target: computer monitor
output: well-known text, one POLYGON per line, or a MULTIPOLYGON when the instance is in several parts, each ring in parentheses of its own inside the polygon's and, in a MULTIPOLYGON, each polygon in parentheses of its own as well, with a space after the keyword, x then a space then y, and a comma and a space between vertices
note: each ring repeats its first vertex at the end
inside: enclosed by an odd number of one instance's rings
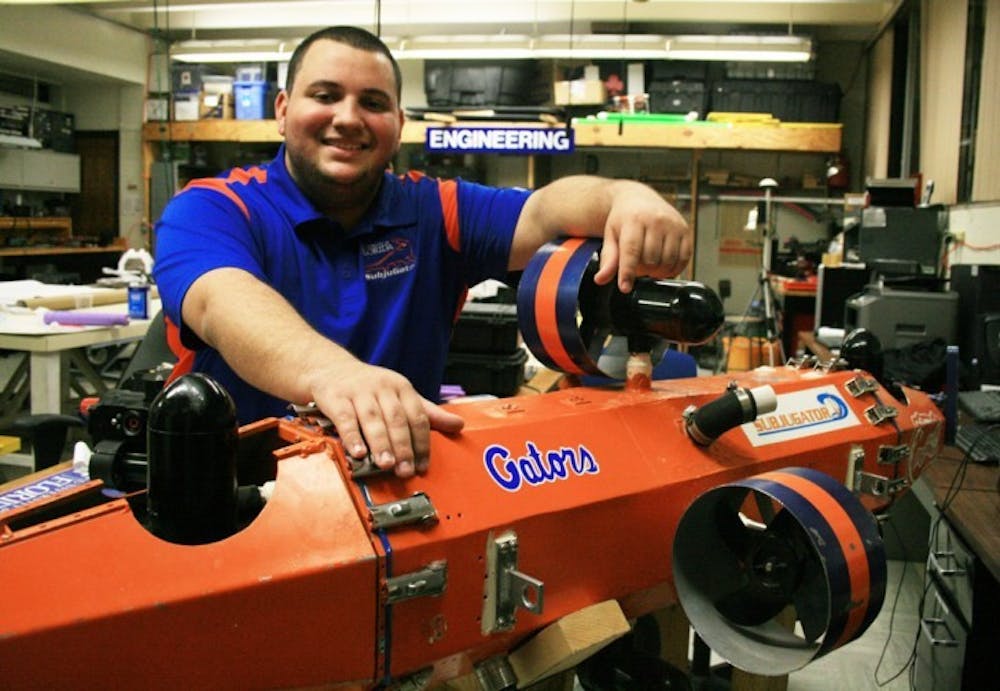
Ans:
POLYGON ((858 242, 859 259, 871 267, 878 266, 884 267, 886 273, 900 275, 915 271, 925 275, 938 275, 940 271, 942 246, 947 222, 947 211, 942 205, 923 207, 868 207, 862 211, 858 242))

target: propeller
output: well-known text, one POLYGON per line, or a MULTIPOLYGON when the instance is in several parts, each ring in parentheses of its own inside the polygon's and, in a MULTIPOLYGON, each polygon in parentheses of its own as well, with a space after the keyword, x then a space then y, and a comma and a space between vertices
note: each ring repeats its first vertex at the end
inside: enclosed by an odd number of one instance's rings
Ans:
POLYGON ((698 497, 683 515, 674 538, 673 574, 680 602, 695 629, 710 647, 737 667, 753 673, 780 674, 791 672, 860 635, 880 609, 884 593, 885 555, 874 519, 851 493, 827 475, 811 469, 789 468, 714 488, 698 497))

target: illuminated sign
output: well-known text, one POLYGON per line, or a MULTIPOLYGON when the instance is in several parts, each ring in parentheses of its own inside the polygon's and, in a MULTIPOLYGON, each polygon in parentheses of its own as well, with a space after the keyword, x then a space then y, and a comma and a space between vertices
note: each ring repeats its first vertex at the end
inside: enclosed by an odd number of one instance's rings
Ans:
POLYGON ((451 153, 510 153, 531 154, 535 153, 550 154, 571 153, 574 149, 574 131, 569 128, 553 128, 451 127, 431 127, 426 130, 425 149, 432 152, 451 153))

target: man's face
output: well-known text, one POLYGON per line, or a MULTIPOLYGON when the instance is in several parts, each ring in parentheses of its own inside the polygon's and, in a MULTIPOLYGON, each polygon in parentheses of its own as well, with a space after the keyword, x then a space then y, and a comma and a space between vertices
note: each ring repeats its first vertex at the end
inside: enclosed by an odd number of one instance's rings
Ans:
POLYGON ((379 53, 360 50, 332 40, 318 40, 308 48, 294 81, 291 93, 281 92, 276 101, 276 116, 280 132, 285 138, 290 171, 297 182, 315 195, 323 193, 324 186, 334 185, 349 186, 353 192, 364 196, 374 193, 387 166, 399 148, 403 114, 396 97, 397 89, 391 62, 379 53))

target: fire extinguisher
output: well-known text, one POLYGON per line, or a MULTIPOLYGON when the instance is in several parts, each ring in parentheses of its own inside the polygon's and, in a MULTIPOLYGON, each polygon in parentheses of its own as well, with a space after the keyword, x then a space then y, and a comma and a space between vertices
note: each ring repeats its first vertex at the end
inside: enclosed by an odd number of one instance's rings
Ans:
POLYGON ((845 190, 849 187, 850 181, 849 165, 846 153, 841 152, 830 155, 826 163, 826 177, 828 189, 835 190, 845 190))

